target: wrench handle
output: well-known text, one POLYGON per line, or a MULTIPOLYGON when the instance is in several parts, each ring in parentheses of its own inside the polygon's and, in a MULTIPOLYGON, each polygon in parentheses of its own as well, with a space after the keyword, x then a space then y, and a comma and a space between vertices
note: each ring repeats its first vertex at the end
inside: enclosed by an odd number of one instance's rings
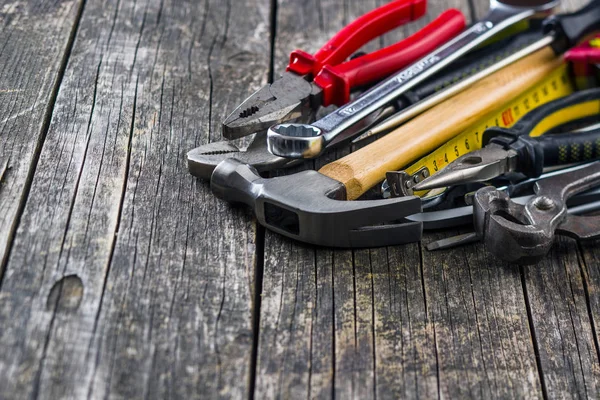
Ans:
POLYGON ((426 11, 426 0, 397 0, 377 8, 358 18, 342 29, 319 50, 313 55, 301 50, 296 50, 291 53, 290 60, 287 70, 302 75, 309 75, 316 76, 325 65, 336 65, 340 64, 366 43, 395 28, 417 19, 424 15, 426 11))
POLYGON ((562 57, 557 57, 552 49, 548 46, 482 80, 450 99, 434 107, 375 142, 338 160, 324 166, 319 172, 344 184, 346 188, 348 199, 356 199, 385 178, 385 172, 400 170, 411 162, 432 151, 463 131, 486 115, 494 111, 536 84, 562 64, 562 57))
POLYGON ((457 35, 464 29, 466 21, 464 16, 458 9, 449 9, 441 14, 433 21, 425 27, 411 36, 392 45, 377 51, 338 65, 325 65, 319 74, 315 77, 314 82, 323 89, 323 106, 334 104, 340 106, 349 102, 351 88, 371 83, 386 77, 428 54, 457 35))

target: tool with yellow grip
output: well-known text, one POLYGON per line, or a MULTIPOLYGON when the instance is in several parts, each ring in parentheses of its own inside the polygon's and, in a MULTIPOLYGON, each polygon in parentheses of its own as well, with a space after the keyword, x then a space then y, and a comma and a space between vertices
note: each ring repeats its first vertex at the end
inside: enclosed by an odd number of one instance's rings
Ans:
POLYGON ((346 189, 347 199, 356 199, 372 187, 384 179, 386 172, 399 170, 420 157, 434 150, 507 102, 518 97, 525 91, 541 82, 562 64, 562 59, 556 56, 550 48, 545 48, 513 64, 482 80, 463 92, 425 112, 384 137, 369 145, 321 168, 320 173, 342 183, 346 189))
POLYGON ((529 178, 538 178, 542 173, 544 168, 585 161, 600 158, 600 132, 598 128, 580 132, 541 135, 557 124, 580 120, 586 117, 598 117, 600 113, 600 88, 595 88, 577 92, 546 104, 530 112, 511 128, 491 127, 485 130, 482 138, 483 148, 461 156, 441 171, 415 186, 414 190, 425 190, 473 182, 484 182, 511 172, 518 172, 529 178))
MULTIPOLYGON (((567 65, 562 65, 534 86, 516 98, 507 102, 429 154, 412 164, 403 171, 391 171, 386 174, 387 182, 392 196, 412 195, 414 185, 419 183, 422 179, 435 174, 459 157, 467 153, 482 148, 482 133, 490 127, 495 126, 508 128, 512 126, 529 112, 551 101, 567 96, 574 91, 573 84, 568 74, 567 65)), ((540 134, 571 119, 572 110, 565 110, 565 112, 558 113, 545 120, 537 129, 540 134)), ((425 195, 427 192, 418 192, 417 195, 425 195)))

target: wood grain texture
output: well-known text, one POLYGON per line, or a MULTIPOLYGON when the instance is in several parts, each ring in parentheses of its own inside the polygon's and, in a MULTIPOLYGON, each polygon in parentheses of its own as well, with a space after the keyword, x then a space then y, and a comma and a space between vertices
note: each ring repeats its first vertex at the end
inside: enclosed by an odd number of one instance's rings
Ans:
POLYGON ((576 242, 568 239, 559 239, 548 256, 542 263, 533 267, 524 268, 524 281, 533 324, 540 362, 540 366, 544 379, 546 390, 553 397, 599 398, 600 371, 598 353, 593 329, 588 312, 587 301, 576 242))
MULTIPOLYGON (((600 254, 596 243, 582 244, 562 238, 546 261, 536 267, 509 266, 490 257, 479 244, 440 253, 426 252, 423 244, 458 233, 452 230, 426 234, 422 244, 350 251, 310 247, 257 228, 249 211, 228 206, 213 197, 206 183, 193 178, 186 172, 185 155, 189 149, 220 138, 220 122, 230 110, 269 79, 270 71, 283 72, 291 49, 314 50, 347 23, 385 0, 205 0, 201 2, 166 0, 89 0, 38 4, 34 1, 0 4, 2 54, 0 78, 0 211, 0 258, 6 242, 12 247, 0 289, 0 375, 3 398, 441 398, 598 398, 600 366, 596 327, 600 317, 600 254), (271 50, 271 27, 277 29, 271 50), (69 35, 78 29, 71 49, 69 35)), ((413 32, 451 5, 470 15, 481 16, 488 8, 485 0, 429 1, 429 16, 365 46, 370 51, 413 32)), ((351 151, 344 148, 303 166, 317 169, 351 151)), ((574 9, 585 0, 564 0, 565 9, 574 9)))
POLYGON ((256 261, 256 227, 249 213, 232 209, 213 197, 207 185, 188 176, 184 156, 189 149, 220 136, 217 128, 228 109, 266 81, 269 62, 269 1, 251 1, 240 4, 229 1, 181 2, 151 0, 145 1, 87 1, 33 183, 15 239, 0 294, 0 374, 6 391, 24 397, 60 398, 107 397, 127 398, 138 397, 245 397, 249 391, 252 345, 252 303, 254 268, 256 261))
MULTIPOLYGON (((537 371, 539 384, 534 381, 531 383, 535 389, 536 397, 542 396, 553 398, 597 398, 598 366, 598 343, 593 321, 588 314, 589 309, 585 295, 593 293, 592 287, 585 286, 592 283, 585 279, 585 267, 594 266, 591 262, 580 263, 581 256, 573 242, 561 241, 548 258, 542 264, 532 267, 520 267, 522 290, 514 292, 513 296, 517 301, 513 312, 520 310, 522 306, 521 295, 526 305, 529 324, 529 338, 537 359, 537 371)), ((575 10, 586 2, 574 0, 562 2, 563 10, 575 10)), ((487 11, 487 6, 480 2, 475 2, 477 15, 481 18, 487 11)), ((473 263, 475 271, 491 263, 487 261, 473 263)), ((467 246, 464 251, 474 251, 479 245, 467 246)), ((477 281, 472 284, 472 288, 480 288, 482 283, 477 281)), ((497 268, 505 269, 510 268, 498 262, 497 268)), ((518 332, 526 336, 528 332, 521 327, 518 332)), ((443 252, 447 256, 453 256, 456 252, 443 252)), ((502 296, 506 296, 507 290, 498 291, 502 296)), ((527 376, 531 376, 528 366, 524 372, 528 372, 527 376)), ((506 307, 498 307, 503 313, 506 307)), ((518 282, 513 277, 513 285, 518 282)), ((521 383, 518 379, 510 381, 521 383)), ((516 274, 515 268, 510 269, 516 274)))
MULTIPOLYGON (((535 351, 529 326, 525 297, 522 290, 520 270, 518 266, 510 266, 497 261, 479 245, 473 245, 451 251, 429 252, 423 249, 423 274, 429 314, 436 340, 440 379, 440 393, 443 398, 541 398, 543 393, 535 358, 535 351)), ((424 239, 424 243, 457 234, 456 230, 439 233, 428 233, 424 239)))
POLYGON ((43 141, 56 93, 68 55, 71 39, 75 32, 83 1, 78 0, 56 1, 0 2, 0 55, 0 179, 0 269, 4 266, 10 247, 10 242, 18 221, 20 209, 25 200, 39 154, 39 148, 43 141))

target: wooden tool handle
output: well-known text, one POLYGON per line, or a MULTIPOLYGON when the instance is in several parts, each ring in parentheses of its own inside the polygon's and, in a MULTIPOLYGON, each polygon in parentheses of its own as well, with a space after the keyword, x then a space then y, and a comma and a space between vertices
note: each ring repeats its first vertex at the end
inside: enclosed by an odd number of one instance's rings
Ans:
POLYGON ((549 46, 485 78, 459 94, 434 107, 371 144, 321 168, 319 172, 344 184, 346 188, 348 201, 356 199, 376 184, 384 179, 386 171, 396 171, 432 151, 463 131, 486 115, 502 106, 542 80, 562 63, 562 57, 557 57, 549 46))

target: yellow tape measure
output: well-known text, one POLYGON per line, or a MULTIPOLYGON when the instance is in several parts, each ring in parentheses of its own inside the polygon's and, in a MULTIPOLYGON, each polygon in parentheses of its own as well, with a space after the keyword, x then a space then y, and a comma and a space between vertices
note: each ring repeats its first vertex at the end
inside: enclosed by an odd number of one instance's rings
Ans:
MULTIPOLYGON (((405 169, 406 173, 412 176, 428 176, 437 172, 462 155, 481 148, 483 132, 491 126, 511 127, 527 112, 544 104, 573 93, 574 88, 568 73, 567 64, 559 68, 542 81, 517 98, 510 101, 496 111, 489 114, 471 127, 449 141, 431 153, 405 169), (421 173, 426 170, 425 175, 421 173)), ((561 113, 552 114, 536 127, 536 132, 532 132, 531 136, 540 135, 549 129, 560 124, 566 120, 574 120, 572 111, 564 110, 568 113, 571 112, 568 119, 561 113)), ((423 195, 428 192, 416 192, 417 195, 423 195)))

